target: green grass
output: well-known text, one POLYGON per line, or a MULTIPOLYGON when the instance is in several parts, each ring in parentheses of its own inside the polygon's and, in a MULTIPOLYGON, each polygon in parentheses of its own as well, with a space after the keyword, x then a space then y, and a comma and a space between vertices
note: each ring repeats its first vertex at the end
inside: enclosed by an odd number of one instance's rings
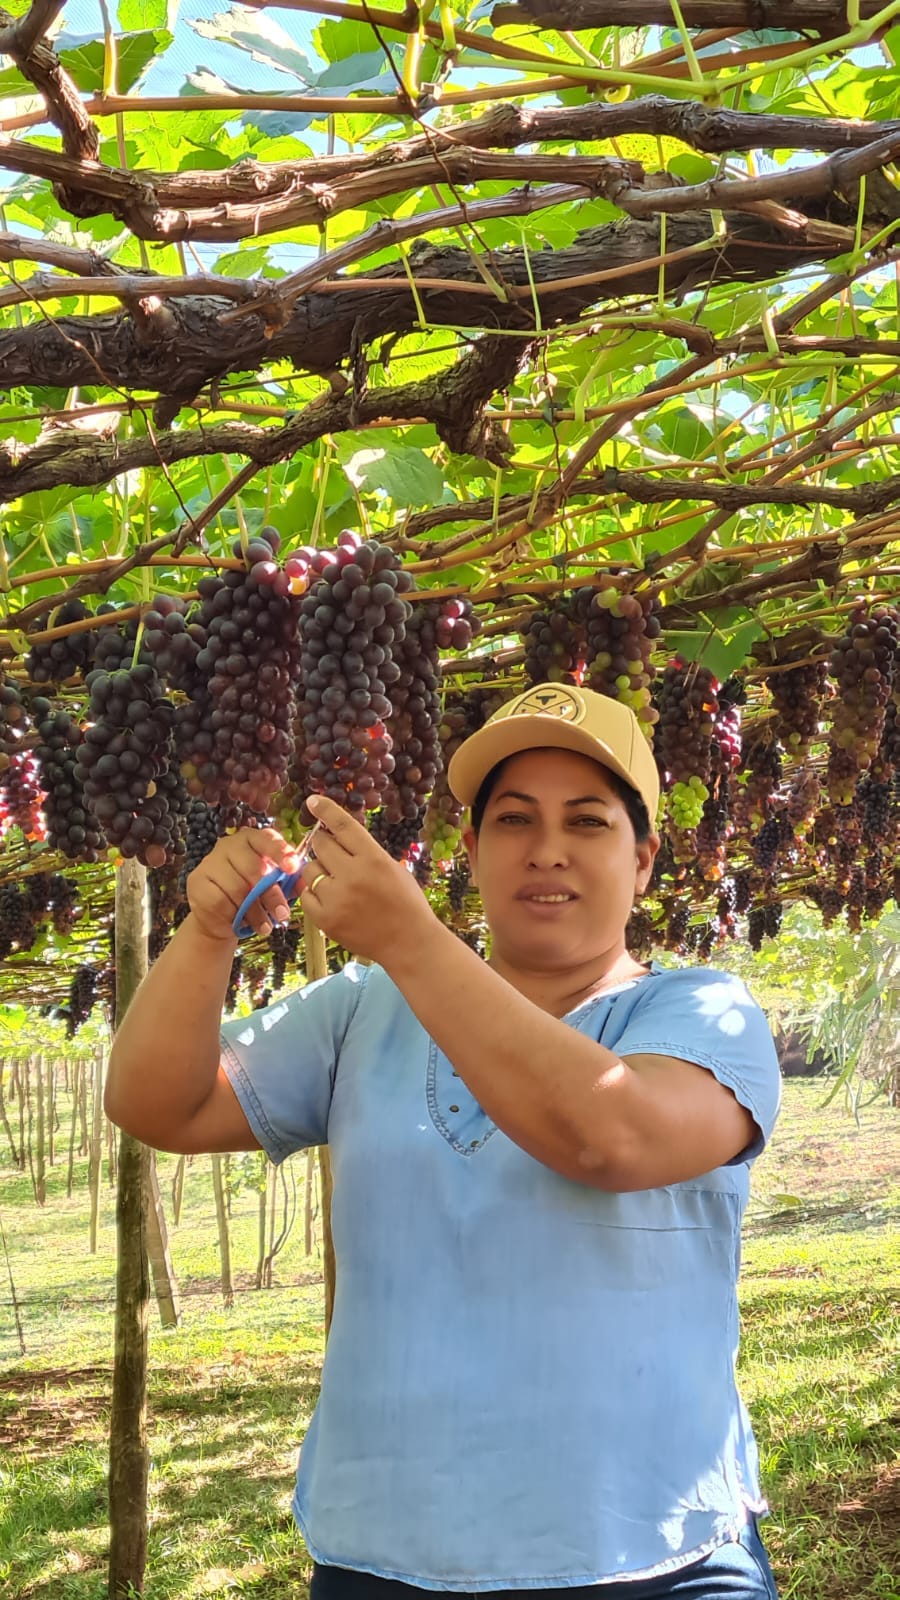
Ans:
MULTIPOLYGON (((789 1082, 777 1140, 757 1167, 756 1194, 748 1224, 742 1291, 742 1386, 754 1418, 772 1512, 765 1531, 784 1600, 897 1600, 896 1551, 900 1544, 900 1472, 897 1468, 896 1388, 891 1387, 891 1293, 900 1278, 897 1244, 897 1118, 883 1101, 864 1109, 859 1126, 837 1105, 823 1111, 821 1082, 789 1082)), ((276 1263, 276 1286, 270 1291, 243 1290, 229 1312, 221 1306, 209 1161, 198 1159, 189 1167, 181 1226, 172 1233, 172 1253, 182 1292, 183 1324, 165 1333, 151 1316, 151 1525, 146 1600, 304 1599, 309 1562, 291 1522, 290 1503, 297 1449, 314 1405, 322 1352, 319 1260, 304 1256, 300 1220, 276 1263)), ((47 1206, 35 1208, 29 1179, 11 1170, 5 1148, 0 1153, 0 1209, 22 1312, 28 1354, 19 1354, 4 1260, 0 1259, 0 1596, 8 1600, 105 1600, 106 1498, 105 1473, 115 1236, 113 1191, 105 1182, 98 1254, 89 1257, 85 1162, 78 1165, 73 1200, 66 1200, 64 1163, 51 1172, 47 1206)), ((256 1197, 245 1189, 235 1198, 232 1230, 235 1277, 251 1283, 256 1249, 256 1197)), ((165 1199, 175 1161, 162 1157, 159 1170, 165 1199)))

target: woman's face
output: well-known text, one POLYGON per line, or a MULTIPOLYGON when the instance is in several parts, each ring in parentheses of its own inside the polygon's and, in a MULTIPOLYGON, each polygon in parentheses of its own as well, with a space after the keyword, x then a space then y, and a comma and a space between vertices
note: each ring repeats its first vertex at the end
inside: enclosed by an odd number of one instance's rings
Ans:
POLYGON ((627 811, 603 767, 585 756, 565 750, 539 748, 507 759, 490 795, 478 837, 469 829, 465 840, 493 942, 494 954, 504 962, 530 969, 563 970, 624 950, 624 930, 636 896, 646 888, 658 844, 656 835, 638 845, 627 811))

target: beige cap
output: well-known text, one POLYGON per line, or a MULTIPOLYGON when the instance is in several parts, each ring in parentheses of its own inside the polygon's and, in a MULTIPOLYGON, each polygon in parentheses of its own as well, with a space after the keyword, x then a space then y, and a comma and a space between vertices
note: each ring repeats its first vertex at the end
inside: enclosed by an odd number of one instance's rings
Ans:
POLYGON ((651 748, 632 710, 621 702, 593 691, 563 684, 547 683, 532 687, 501 707, 480 730, 466 739, 450 760, 447 779, 454 796, 465 805, 471 806, 485 777, 497 764, 522 751, 544 747, 569 749, 584 755, 615 772, 640 794, 646 805, 652 827, 655 821, 659 800, 659 776, 651 748))

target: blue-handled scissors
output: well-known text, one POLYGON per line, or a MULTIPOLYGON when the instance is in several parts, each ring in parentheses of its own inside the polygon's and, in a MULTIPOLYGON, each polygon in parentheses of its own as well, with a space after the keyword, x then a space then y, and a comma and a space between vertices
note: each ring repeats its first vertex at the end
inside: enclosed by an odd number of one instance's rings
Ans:
POLYGON ((299 893, 299 881, 304 867, 310 856, 312 842, 321 824, 317 822, 307 835, 297 852, 298 867, 291 873, 278 868, 272 869, 259 880, 243 900, 233 920, 233 929, 238 938, 246 938, 256 931, 246 919, 250 907, 271 887, 278 886, 289 903, 295 901, 299 893))

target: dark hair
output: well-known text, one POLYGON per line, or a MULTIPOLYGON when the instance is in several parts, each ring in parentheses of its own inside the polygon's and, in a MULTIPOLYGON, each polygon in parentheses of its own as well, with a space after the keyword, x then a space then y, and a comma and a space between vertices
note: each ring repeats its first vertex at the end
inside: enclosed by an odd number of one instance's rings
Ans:
MULTIPOLYGON (((638 791, 611 769, 602 767, 612 789, 623 803, 632 826, 637 843, 643 843, 650 837, 651 824, 647 807, 638 791)), ((471 808, 471 820, 474 833, 479 834, 488 802, 509 757, 494 766, 483 779, 471 808)))

